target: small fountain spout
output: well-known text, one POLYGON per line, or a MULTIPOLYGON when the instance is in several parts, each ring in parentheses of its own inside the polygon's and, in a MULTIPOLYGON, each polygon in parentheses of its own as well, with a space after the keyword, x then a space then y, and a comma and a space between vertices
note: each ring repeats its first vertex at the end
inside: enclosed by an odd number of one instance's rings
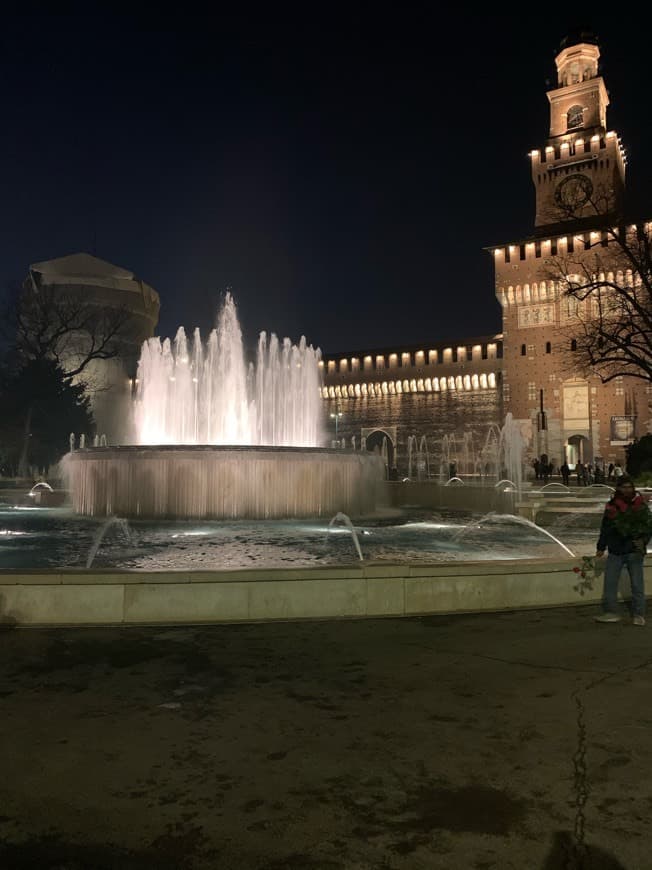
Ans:
POLYGON ((566 546, 562 541, 547 530, 526 518, 510 514, 498 514, 492 511, 486 514, 478 520, 474 520, 466 525, 459 531, 454 534, 453 540, 459 541, 471 528, 480 528, 483 524, 491 522, 508 522, 528 527, 541 533, 549 538, 557 544, 572 557, 575 557, 575 553, 566 546))
POLYGON ((353 539, 358 556, 361 561, 364 561, 357 533, 349 516, 341 512, 339 512, 330 520, 328 528, 329 532, 334 525, 339 522, 343 523, 350 531, 353 539))
POLYGON ((119 526, 123 533, 128 543, 131 543, 131 537, 127 520, 114 516, 109 516, 98 530, 95 536, 88 555, 86 565, 86 569, 90 569, 104 537, 109 528, 114 524, 119 526))

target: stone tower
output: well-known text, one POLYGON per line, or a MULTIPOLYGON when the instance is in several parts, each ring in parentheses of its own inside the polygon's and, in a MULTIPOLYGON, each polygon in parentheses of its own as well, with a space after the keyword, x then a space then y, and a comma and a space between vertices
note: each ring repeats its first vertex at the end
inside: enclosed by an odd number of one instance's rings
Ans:
MULTIPOLYGON (((125 320, 114 342, 118 352, 113 359, 95 360, 85 369, 81 379, 87 387, 98 432, 106 435, 110 443, 121 443, 131 438, 131 393, 142 342, 152 336, 158 321, 160 304, 158 293, 131 271, 105 261, 87 253, 81 252, 30 265, 23 287, 25 292, 50 294, 68 301, 80 300, 88 310, 124 312, 125 320)), ((75 359, 81 352, 72 340, 64 353, 74 366, 75 359)), ((85 346, 85 339, 80 339, 82 350, 85 346)))
POLYGON ((597 211, 604 215, 614 215, 622 210, 625 178, 625 163, 618 137, 607 129, 608 93, 598 65, 600 50, 591 34, 581 33, 577 44, 569 37, 563 41, 556 59, 557 87, 547 92, 550 108, 549 135, 544 147, 530 152, 532 177, 536 192, 536 228, 543 229, 568 220, 594 217, 597 211))
MULTIPOLYGON (((608 93, 599 69, 600 50, 593 35, 582 31, 564 39, 556 56, 557 86, 547 92, 550 115, 549 133, 544 145, 529 152, 536 200, 534 230, 514 242, 489 248, 494 258, 496 294, 502 306, 504 351, 503 398, 505 412, 511 411, 529 440, 530 457, 546 452, 553 463, 602 460, 624 462, 624 446, 650 429, 652 388, 634 378, 620 378, 603 385, 598 377, 582 371, 574 356, 573 330, 580 327, 581 318, 591 317, 591 299, 581 302, 563 295, 554 274, 560 262, 572 263, 577 271, 595 260, 596 251, 607 268, 614 254, 607 230, 617 225, 624 205, 626 156, 617 133, 607 126, 608 93)), ((615 273, 615 280, 628 279, 615 273)))

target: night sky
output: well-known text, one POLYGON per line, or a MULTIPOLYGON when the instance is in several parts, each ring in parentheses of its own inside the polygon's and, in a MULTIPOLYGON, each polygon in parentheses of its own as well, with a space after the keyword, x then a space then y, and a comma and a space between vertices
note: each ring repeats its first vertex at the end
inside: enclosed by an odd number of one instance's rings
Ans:
MULTIPOLYGON (((248 343, 263 329, 296 339, 302 334, 326 352, 412 344, 489 333, 501 329, 490 257, 482 247, 519 238, 534 228, 534 197, 527 152, 545 142, 549 118, 545 79, 554 82, 554 54, 571 21, 541 7, 536 30, 525 23, 526 15, 473 17, 467 7, 440 20, 434 8, 362 5, 352 14, 330 5, 306 4, 304 13, 288 13, 270 3, 265 17, 253 7, 211 18, 193 17, 179 4, 175 20, 158 15, 97 14, 64 3, 56 14, 4 19, 1 36, 3 131, 0 139, 2 179, 1 287, 23 278, 29 264, 83 250, 130 269, 160 292, 162 306, 159 333, 169 335, 179 326, 211 328, 222 291, 232 287, 248 343)), ((596 15, 588 23, 601 39, 603 72, 612 101, 607 123, 621 134, 629 156, 628 187, 634 211, 652 212, 649 15, 628 20, 596 15)))

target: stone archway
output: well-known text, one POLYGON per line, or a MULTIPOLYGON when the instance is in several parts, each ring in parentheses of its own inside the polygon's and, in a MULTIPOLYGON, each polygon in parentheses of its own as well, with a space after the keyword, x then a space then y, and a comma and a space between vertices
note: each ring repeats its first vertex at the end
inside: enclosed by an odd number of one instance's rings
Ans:
POLYGON ((590 440, 586 436, 579 434, 575 434, 567 437, 567 445, 565 446, 566 460, 570 467, 574 468, 578 461, 584 464, 591 462, 593 458, 590 440))
POLYGON ((366 449, 371 452, 377 452, 381 455, 387 455, 386 475, 390 480, 396 475, 396 454, 394 442, 390 435, 385 430, 379 429, 363 431, 366 449))

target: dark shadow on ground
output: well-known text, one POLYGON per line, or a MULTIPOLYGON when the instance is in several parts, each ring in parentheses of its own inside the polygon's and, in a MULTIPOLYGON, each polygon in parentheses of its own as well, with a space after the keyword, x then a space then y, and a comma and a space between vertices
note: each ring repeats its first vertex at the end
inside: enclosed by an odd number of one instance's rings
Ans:
POLYGON ((595 846, 587 846, 581 854, 577 849, 573 837, 569 832, 557 832, 554 837, 552 848, 540 870, 626 870, 628 869, 609 853, 595 846))
POLYGON ((193 865, 193 852, 203 844, 204 839, 200 831, 192 830, 182 834, 170 834, 159 837, 143 850, 130 850, 107 844, 79 844, 66 842, 57 836, 45 836, 14 844, 0 844, 0 867, 4 870, 153 870, 178 870, 183 867, 189 870, 193 865))

